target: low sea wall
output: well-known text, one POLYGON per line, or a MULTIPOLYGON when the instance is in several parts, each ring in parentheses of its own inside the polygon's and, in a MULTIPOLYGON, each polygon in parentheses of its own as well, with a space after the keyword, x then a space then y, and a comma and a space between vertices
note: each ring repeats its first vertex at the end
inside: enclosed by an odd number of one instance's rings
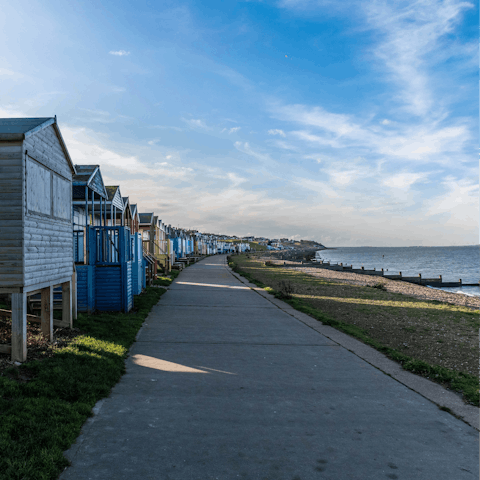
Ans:
POLYGON ((403 276, 401 271, 397 274, 387 273, 382 268, 381 270, 360 268, 355 268, 351 265, 343 265, 343 263, 331 264, 330 262, 318 261, 303 261, 299 264, 295 264, 283 262, 283 266, 288 267, 297 267, 299 266, 311 268, 319 268, 338 271, 344 271, 352 273, 362 274, 374 276, 379 276, 394 280, 399 280, 420 285, 436 287, 440 288, 445 287, 478 286, 480 285, 479 283, 471 284, 464 284, 460 278, 458 282, 444 282, 441 274, 439 277, 431 278, 422 278, 421 273, 416 276, 403 276))

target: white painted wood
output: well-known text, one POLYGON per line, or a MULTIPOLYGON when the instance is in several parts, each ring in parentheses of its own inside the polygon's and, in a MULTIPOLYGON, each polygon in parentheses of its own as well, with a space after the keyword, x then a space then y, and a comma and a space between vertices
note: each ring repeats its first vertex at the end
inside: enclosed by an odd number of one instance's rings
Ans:
POLYGON ((12 309, 12 350, 11 348, 12 356, 12 361, 25 362, 27 358, 27 341, 26 302, 26 293, 11 293, 12 309))
POLYGON ((23 244, 22 231, 23 207, 22 180, 23 176, 22 157, 22 142, 0 142, 0 262, 0 287, 21 287, 23 282, 23 244))
POLYGON ((29 157, 26 158, 26 200, 28 213, 38 213, 51 216, 52 212, 52 199, 51 195, 52 185, 52 172, 29 157))
POLYGON ((0 288, 27 289, 37 288, 41 284, 54 285, 71 278, 73 261, 73 245, 71 215, 71 191, 72 169, 65 149, 57 133, 56 127, 52 124, 31 134, 22 142, 0 142, 0 232, 0 288))
POLYGON ((48 340, 51 344, 53 341, 53 289, 51 285, 41 290, 41 330, 43 335, 48 338, 48 340))

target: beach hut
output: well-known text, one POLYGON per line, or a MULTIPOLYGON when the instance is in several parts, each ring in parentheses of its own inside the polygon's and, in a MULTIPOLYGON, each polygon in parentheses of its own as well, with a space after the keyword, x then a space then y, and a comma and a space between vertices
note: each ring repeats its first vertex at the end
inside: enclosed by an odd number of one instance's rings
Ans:
POLYGON ((139 230, 139 216, 136 204, 130 204, 128 197, 124 198, 124 205, 128 204, 128 208, 126 208, 125 223, 129 227, 131 235, 132 261, 132 279, 134 295, 139 295, 146 286, 146 260, 144 257, 142 239, 139 230))
POLYGON ((72 198, 73 212, 74 251, 75 261, 76 264, 88 264, 87 253, 88 252, 87 243, 88 239, 87 232, 88 227, 93 226, 105 226, 107 221, 107 208, 106 204, 108 196, 104 184, 99 165, 75 165, 76 173, 73 178, 72 198))
POLYGON ((55 118, 14 118, 0 119, 0 229, 0 293, 11 295, 12 345, 1 345, 1 351, 11 354, 12 360, 22 362, 27 359, 27 296, 37 293, 41 293, 41 328, 44 335, 53 341, 53 290, 55 286, 62 285, 62 321, 64 325, 72 326, 72 277, 74 273, 72 227, 72 177, 76 172, 55 118))
POLYGON ((80 173, 74 178, 74 206, 73 210, 75 254, 77 277, 77 300, 78 310, 82 312, 103 311, 129 311, 133 306, 133 296, 136 292, 134 286, 134 268, 136 264, 138 247, 131 234, 130 227, 125 225, 125 211, 129 205, 124 202, 118 186, 105 186, 98 165, 78 165, 76 170, 80 173))
POLYGON ((143 252, 146 263, 146 268, 147 284, 150 285, 154 282, 152 281, 157 278, 157 261, 155 257, 155 242, 154 244, 155 236, 154 213, 139 213, 139 231, 141 235, 143 252))
POLYGON ((129 197, 122 197, 123 207, 124 205, 123 224, 125 226, 127 226, 132 234, 134 233, 133 229, 133 225, 132 222, 133 222, 131 206, 129 201, 129 197))
POLYGON ((108 198, 107 199, 107 226, 124 226, 124 218, 125 206, 121 194, 119 186, 105 186, 108 198))
POLYGON ((77 275, 77 309, 82 312, 92 312, 95 308, 95 260, 92 255, 89 243, 90 237, 89 232, 91 227, 107 225, 107 202, 108 196, 99 165, 75 165, 76 173, 73 178, 73 190, 72 188, 74 257, 77 275))

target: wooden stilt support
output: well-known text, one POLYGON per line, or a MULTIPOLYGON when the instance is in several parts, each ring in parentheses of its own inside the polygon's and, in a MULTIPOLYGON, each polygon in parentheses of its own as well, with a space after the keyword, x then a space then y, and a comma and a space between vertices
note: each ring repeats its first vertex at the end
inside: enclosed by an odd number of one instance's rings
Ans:
POLYGON ((49 342, 53 342, 53 290, 52 286, 41 289, 41 330, 43 335, 47 337, 49 342))
POLYGON ((72 296, 72 314, 73 320, 77 320, 77 275, 75 269, 74 272, 72 276, 71 288, 72 296))
POLYGON ((71 281, 62 284, 62 324, 66 327, 73 328, 72 313, 72 294, 71 281))
POLYGON ((27 309, 26 302, 26 293, 11 293, 12 309, 12 335, 11 354, 12 361, 25 362, 27 358, 27 332, 26 309, 27 309))

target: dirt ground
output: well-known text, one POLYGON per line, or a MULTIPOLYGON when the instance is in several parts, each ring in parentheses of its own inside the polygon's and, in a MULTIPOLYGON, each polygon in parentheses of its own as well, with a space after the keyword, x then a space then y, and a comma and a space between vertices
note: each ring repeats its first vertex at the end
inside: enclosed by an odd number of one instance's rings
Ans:
MULTIPOLYGON (((52 355, 56 349, 66 345, 72 339, 82 333, 78 328, 54 328, 54 344, 50 345, 42 333, 39 324, 27 322, 27 360, 41 359, 52 355)), ((0 344, 11 344, 11 320, 0 316, 0 344)), ((10 358, 10 354, 4 354, 0 353, 0 373, 7 368, 14 365, 10 358)))

